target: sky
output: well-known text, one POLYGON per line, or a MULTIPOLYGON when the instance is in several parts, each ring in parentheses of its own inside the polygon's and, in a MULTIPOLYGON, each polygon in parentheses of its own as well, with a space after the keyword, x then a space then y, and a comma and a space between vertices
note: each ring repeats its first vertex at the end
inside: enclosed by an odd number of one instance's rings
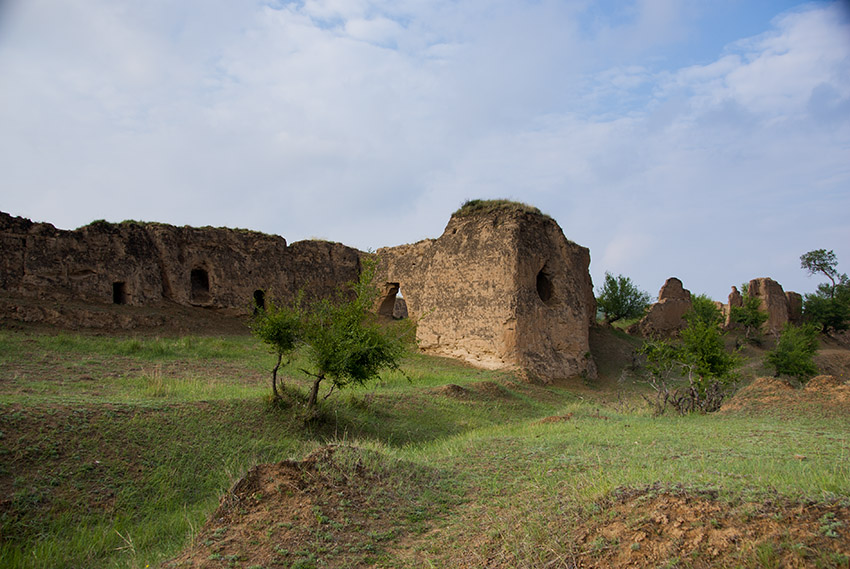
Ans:
POLYGON ((724 301, 731 287, 757 277, 771 277, 788 290, 811 293, 826 278, 809 276, 800 267, 799 255, 819 247, 836 251, 839 271, 850 273, 850 3, 767 0, 462 0, 304 0, 299 2, 240 0, 0 0, 0 211, 72 229, 97 219, 158 221, 178 225, 242 227, 283 236, 288 242, 319 237, 366 250, 439 237, 453 212, 468 199, 508 198, 534 205, 557 220, 567 238, 590 249, 592 278, 598 290, 606 271, 627 277, 654 296, 668 277, 677 276, 689 290, 724 301))

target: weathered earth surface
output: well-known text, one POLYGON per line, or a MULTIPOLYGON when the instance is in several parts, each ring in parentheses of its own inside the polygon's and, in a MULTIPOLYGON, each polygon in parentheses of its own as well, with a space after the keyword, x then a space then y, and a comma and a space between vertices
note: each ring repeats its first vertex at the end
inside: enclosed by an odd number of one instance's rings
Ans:
POLYGON ((802 300, 799 294, 791 292, 786 293, 780 284, 769 278, 758 278, 750 281, 748 287, 748 295, 760 298, 760 310, 768 314, 768 318, 762 327, 762 331, 777 336, 788 322, 800 322, 802 318, 802 300))
POLYGON ((682 281, 675 277, 670 277, 659 290, 658 301, 652 305, 646 315, 637 323, 631 327, 629 331, 649 338, 660 337, 669 337, 675 335, 684 328, 686 323, 682 317, 692 308, 691 293, 683 287, 682 281))
POLYGON ((417 337, 421 351, 463 360, 477 366, 492 369, 522 369, 531 377, 545 380, 578 376, 596 377, 596 368, 589 351, 589 327, 595 319, 595 301, 589 271, 589 250, 565 239, 562 230, 549 216, 508 207, 488 212, 453 216, 441 237, 397 247, 379 249, 377 253, 381 260, 380 279, 385 284, 385 312, 389 313, 392 296, 401 289, 409 315, 418 320, 417 337))
POLYGON ((269 298, 289 300, 299 289, 311 296, 328 296, 343 284, 356 279, 360 271, 361 252, 340 244, 321 241, 303 241, 288 245, 282 237, 242 229, 178 227, 155 223, 125 222, 116 224, 98 221, 73 231, 60 230, 49 224, 37 223, 0 212, 0 243, 4 253, 0 262, 0 315, 10 319, 97 328, 132 328, 135 318, 141 326, 156 324, 144 312, 128 310, 117 320, 97 307, 107 305, 142 307, 194 306, 227 311, 232 314, 249 314, 255 304, 269 298), (22 299, 39 300, 39 305, 22 299))

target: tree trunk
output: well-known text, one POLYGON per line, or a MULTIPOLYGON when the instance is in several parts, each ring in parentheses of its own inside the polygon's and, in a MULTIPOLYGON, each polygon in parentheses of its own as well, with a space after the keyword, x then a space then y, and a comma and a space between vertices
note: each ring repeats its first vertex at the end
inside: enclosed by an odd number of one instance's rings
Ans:
POLYGON ((316 406, 320 382, 324 379, 324 375, 318 375, 314 381, 308 402, 308 408, 313 408, 316 406))
POLYGON ((279 353, 276 365, 273 369, 273 382, 272 380, 273 395, 276 400, 281 398, 277 388, 277 373, 280 367, 282 359, 282 354, 279 353))

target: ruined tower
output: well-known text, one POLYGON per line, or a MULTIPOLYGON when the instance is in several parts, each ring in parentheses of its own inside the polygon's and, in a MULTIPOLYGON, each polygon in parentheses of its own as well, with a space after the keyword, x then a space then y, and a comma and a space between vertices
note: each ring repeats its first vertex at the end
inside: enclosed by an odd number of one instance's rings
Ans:
POLYGON ((589 327, 595 318, 595 302, 589 268, 589 250, 566 239, 561 229, 553 219, 524 204, 500 202, 472 202, 454 213, 441 237, 412 244, 380 249, 379 285, 385 285, 384 311, 389 310, 393 296, 401 292, 410 316, 418 319, 417 337, 421 351, 464 360, 479 367, 494 369, 517 369, 544 381, 581 375, 595 378, 596 368, 589 351, 589 327))

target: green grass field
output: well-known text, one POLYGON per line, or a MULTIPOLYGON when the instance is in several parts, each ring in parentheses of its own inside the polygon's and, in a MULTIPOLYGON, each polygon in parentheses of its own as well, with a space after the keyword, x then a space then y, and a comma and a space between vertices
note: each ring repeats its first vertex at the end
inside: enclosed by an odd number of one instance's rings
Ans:
MULTIPOLYGON (((154 567, 192 546, 193 562, 181 557, 183 567, 568 567, 580 558, 588 565, 620 546, 597 539, 583 543, 579 529, 603 517, 611 497, 631 490, 707 495, 743 516, 757 504, 808 504, 822 508, 822 546, 770 537, 740 546, 727 566, 770 567, 774 560, 799 559, 803 566, 847 567, 847 521, 826 516, 850 508, 850 415, 812 412, 793 416, 768 408, 756 413, 652 417, 639 398, 640 387, 616 383, 618 371, 599 361, 609 379, 529 386, 508 373, 477 370, 449 360, 416 355, 403 362, 406 375, 389 374, 375 385, 335 393, 321 404, 318 416, 307 416, 303 407, 308 382, 295 360, 284 371, 285 403, 271 404, 269 378, 274 359, 251 336, 160 338, 41 334, 0 330, 0 567, 154 567), (300 459, 329 445, 343 449, 313 469, 316 482, 299 490, 314 499, 309 519, 252 518, 251 525, 205 525, 227 491, 255 465, 300 459), (254 532, 239 545, 265 551, 261 559, 222 538, 237 527, 254 532), (283 547, 284 532, 297 547, 283 547)), ((706 553, 687 559, 676 558, 670 566, 712 566, 706 553)), ((254 494, 251 499, 272 511, 273 503, 254 494)))

